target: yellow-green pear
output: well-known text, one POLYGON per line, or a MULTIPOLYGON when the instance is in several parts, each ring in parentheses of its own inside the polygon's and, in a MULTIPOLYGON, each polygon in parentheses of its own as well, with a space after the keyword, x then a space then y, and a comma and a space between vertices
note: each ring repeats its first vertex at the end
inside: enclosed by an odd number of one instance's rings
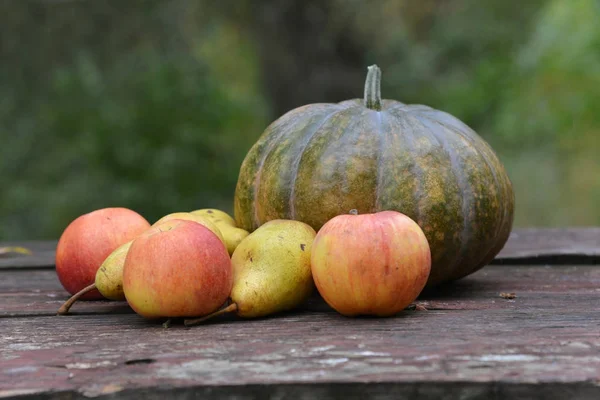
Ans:
POLYGON ((242 241, 245 238, 250 234, 246 231, 240 228, 232 227, 226 225, 222 225, 218 227, 222 232, 225 244, 230 255, 231 256, 242 241))
POLYGON ((123 244, 110 254, 100 267, 96 274, 95 281, 96 289, 106 298, 112 300, 125 300, 125 297, 123 289, 123 268, 128 251, 133 241, 123 244))
POLYGON ((189 212, 175 212, 166 215, 161 218, 151 226, 154 227, 161 223, 171 220, 175 219, 188 220, 196 222, 204 226, 214 233, 221 241, 227 248, 227 244, 222 233, 220 228, 210 219, 201 215, 193 214, 189 212))
POLYGON ((192 214, 204 217, 209 219, 217 225, 223 236, 224 242, 230 255, 233 255, 233 253, 242 240, 249 235, 249 232, 243 229, 236 227, 234 219, 226 213, 217 209, 201 209, 190 212, 192 214))
POLYGON ((243 239, 233 254, 232 261, 234 282, 230 297, 231 305, 203 318, 184 321, 187 326, 194 325, 214 316, 228 312, 235 312, 239 317, 250 318, 261 317, 292 309, 298 306, 310 296, 314 289, 314 284, 311 272, 311 247, 317 232, 309 225, 299 221, 279 219, 267 222, 243 239))
POLYGON ((199 215, 211 219, 211 221, 218 225, 224 224, 232 227, 236 227, 235 221, 230 215, 223 211, 217 209, 211 208, 204 209, 200 209, 189 212, 195 215, 199 215))

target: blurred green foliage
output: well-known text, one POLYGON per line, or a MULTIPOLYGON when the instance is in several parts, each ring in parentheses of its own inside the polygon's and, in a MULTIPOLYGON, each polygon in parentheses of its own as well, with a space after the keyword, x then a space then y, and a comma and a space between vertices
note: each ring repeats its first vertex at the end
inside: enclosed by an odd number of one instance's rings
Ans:
POLYGON ((383 70, 383 97, 413 103, 423 103, 449 112, 466 122, 493 146, 508 169, 516 189, 516 226, 600 225, 600 145, 600 6, 596 0, 533 0, 525 3, 514 0, 402 0, 261 1, 118 1, 0 2, 0 205, 0 240, 56 238, 72 218, 96 208, 119 205, 135 209, 152 221, 167 213, 212 206, 231 211, 233 193, 241 160, 265 127, 283 112, 308 102, 335 101, 361 96, 366 66, 376 62, 383 70))
MULTIPOLYGON (((49 54, 48 63, 53 65, 43 76, 23 76, 18 64, 11 77, 6 71, 1 83, 0 129, 3 133, 0 150, 0 218, 0 238, 56 238, 69 221, 81 214, 100 207, 121 206, 132 208, 153 221, 170 212, 190 210, 207 206, 231 209, 231 199, 241 161, 267 122, 265 101, 257 92, 257 66, 251 43, 225 22, 204 24, 202 31, 192 33, 205 39, 172 48, 167 45, 177 36, 184 37, 181 30, 146 43, 146 34, 135 40, 130 51, 120 48, 119 38, 144 33, 144 29, 122 29, 99 39, 101 45, 113 40, 114 47, 102 48, 90 43, 81 43, 81 48, 68 48, 69 38, 63 37, 67 44, 47 42, 46 46, 68 52, 62 60, 49 54), (231 63, 241 72, 231 76, 223 63, 231 63), (36 80, 35 87, 28 88, 29 79, 36 80)), ((85 31, 85 17, 91 18, 94 11, 77 4, 47 11, 46 26, 36 27, 40 35, 59 20, 85 31)), ((154 20, 166 10, 156 1, 154 12, 134 9, 135 14, 124 17, 110 10, 106 21, 116 23, 120 17, 130 22, 138 17, 154 20)), ((184 17, 180 11, 171 18, 184 17)))

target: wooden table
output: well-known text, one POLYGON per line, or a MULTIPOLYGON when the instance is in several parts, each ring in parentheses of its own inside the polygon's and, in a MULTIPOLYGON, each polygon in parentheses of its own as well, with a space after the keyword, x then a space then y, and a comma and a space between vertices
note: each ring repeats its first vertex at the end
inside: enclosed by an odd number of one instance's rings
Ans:
POLYGON ((356 397, 408 399, 600 399, 600 229, 515 230, 509 242, 493 264, 464 279, 421 296, 416 304, 393 318, 346 318, 332 311, 317 296, 296 312, 260 320, 225 318, 193 329, 174 324, 168 329, 140 318, 122 302, 77 302, 69 316, 56 316, 56 311, 67 295, 58 282, 53 266, 55 242, 1 243, 27 246, 35 252, 30 256, 0 256, 0 397, 69 399, 94 397, 115 399, 128 398, 237 398, 244 399, 285 398, 322 399, 356 397), (500 293, 514 293, 516 298, 502 297, 500 293))

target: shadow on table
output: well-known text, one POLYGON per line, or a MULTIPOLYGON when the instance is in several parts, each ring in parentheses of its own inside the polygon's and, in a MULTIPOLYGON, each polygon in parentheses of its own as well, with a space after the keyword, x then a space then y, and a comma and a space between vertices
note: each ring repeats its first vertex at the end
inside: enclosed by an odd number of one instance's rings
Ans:
POLYGON ((500 283, 492 281, 485 281, 472 277, 466 277, 456 281, 449 282, 430 288, 425 288, 419 297, 419 300, 452 300, 465 299, 479 297, 485 293, 499 291, 500 283))

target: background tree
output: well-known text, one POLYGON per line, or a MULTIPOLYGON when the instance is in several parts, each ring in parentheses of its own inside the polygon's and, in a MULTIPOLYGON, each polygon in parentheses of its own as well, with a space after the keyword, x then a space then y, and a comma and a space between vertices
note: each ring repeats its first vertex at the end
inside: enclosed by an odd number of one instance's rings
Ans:
POLYGON ((600 225, 599 115, 600 51, 600 7, 596 0, 534 0, 522 3, 516 0, 371 0, 268 0, 257 2, 246 0, 49 1, 0 1, 0 207, 0 239, 56 238, 69 221, 82 213, 103 206, 120 205, 136 209, 152 221, 169 212, 212 206, 230 211, 240 163, 248 149, 270 122, 292 108, 311 102, 333 102, 361 96, 366 66, 376 63, 383 68, 383 96, 411 103, 423 103, 450 112, 467 123, 491 143, 509 170, 517 195, 516 226, 600 225))

